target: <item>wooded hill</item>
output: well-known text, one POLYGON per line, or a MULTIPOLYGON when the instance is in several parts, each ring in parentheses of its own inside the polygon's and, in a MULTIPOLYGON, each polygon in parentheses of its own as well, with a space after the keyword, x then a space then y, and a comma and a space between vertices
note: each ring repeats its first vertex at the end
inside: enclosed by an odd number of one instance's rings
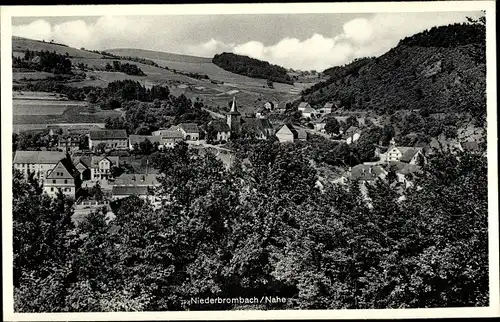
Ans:
POLYGON ((433 28, 401 40, 397 46, 380 57, 358 59, 345 66, 329 68, 323 72, 331 77, 327 81, 319 83, 303 92, 303 99, 314 105, 320 105, 332 100, 339 100, 346 109, 368 109, 383 113, 390 113, 399 110, 426 109, 430 112, 452 111, 470 112, 474 115, 484 115, 486 110, 485 91, 486 66, 485 61, 485 30, 484 19, 464 24, 456 24, 433 28))
POLYGON ((293 81, 288 74, 286 69, 280 66, 270 64, 269 62, 263 61, 246 56, 223 52, 222 54, 216 54, 212 60, 213 63, 222 68, 228 71, 238 74, 254 78, 258 78, 267 79, 273 82, 293 84, 293 81))

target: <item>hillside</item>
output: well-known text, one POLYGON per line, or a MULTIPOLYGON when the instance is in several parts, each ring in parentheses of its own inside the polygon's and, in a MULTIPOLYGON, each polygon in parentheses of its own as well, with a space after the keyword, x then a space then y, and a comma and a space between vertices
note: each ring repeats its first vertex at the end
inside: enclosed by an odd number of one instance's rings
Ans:
POLYGON ((477 24, 457 24, 435 28, 401 40, 397 46, 378 58, 367 58, 358 60, 345 66, 327 69, 324 73, 331 76, 329 80, 318 84, 303 92, 303 99, 314 105, 321 105, 330 100, 340 100, 343 106, 348 109, 373 110, 382 113, 391 113, 397 110, 425 109, 431 112, 454 110, 485 113, 485 30, 483 25, 477 24))
MULTIPOLYGON (((241 112, 252 113, 263 105, 265 101, 275 97, 284 102, 299 98, 298 94, 304 87, 304 83, 297 86, 276 83, 274 88, 269 88, 265 79, 252 78, 227 71, 212 63, 210 58, 199 57, 138 49, 112 49, 101 52, 72 48, 64 45, 16 37, 12 37, 12 48, 14 57, 24 58, 27 51, 42 51, 55 52, 71 61, 73 75, 70 80, 64 80, 56 81, 64 85, 79 88, 90 86, 105 88, 110 82, 121 80, 130 80, 137 81, 149 88, 154 85, 165 85, 169 87, 171 93, 177 96, 183 94, 190 99, 199 99, 207 106, 215 110, 224 109, 234 95, 241 107, 241 112), (113 65, 115 60, 123 64, 136 65, 145 75, 130 75, 105 67, 109 64, 113 65)), ((43 91, 52 86, 46 86, 56 75, 50 70, 27 68, 15 68, 13 72, 13 84, 16 91, 43 91)))
POLYGON ((286 69, 280 66, 270 64, 269 62, 263 61, 246 56, 223 52, 222 54, 216 54, 212 60, 213 63, 226 70, 238 74, 248 76, 248 77, 266 79, 275 82, 289 84, 294 84, 286 69))

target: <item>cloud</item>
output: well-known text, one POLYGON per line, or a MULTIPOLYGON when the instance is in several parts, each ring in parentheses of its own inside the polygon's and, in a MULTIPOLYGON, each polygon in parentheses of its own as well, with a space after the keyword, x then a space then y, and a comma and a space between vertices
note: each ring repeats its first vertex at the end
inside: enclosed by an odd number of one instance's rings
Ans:
MULTIPOLYGON (((203 55, 208 55, 228 51, 267 61, 289 68, 308 70, 314 69, 320 71, 330 67, 345 64, 356 58, 371 56, 378 56, 386 52, 393 47, 403 38, 435 26, 465 21, 464 13, 437 13, 424 15, 420 13, 398 13, 376 14, 369 18, 356 18, 344 23, 341 33, 330 37, 315 33, 310 38, 303 40, 286 37, 274 45, 266 46, 260 41, 251 41, 241 44, 231 45, 212 39, 209 48, 206 42, 199 47, 204 48, 203 55)), ((192 47, 192 52, 196 52, 196 47, 192 47)))
MULTIPOLYGON (((347 63, 356 58, 381 55, 396 45, 400 39, 435 26, 464 21, 466 12, 428 13, 381 13, 355 18, 341 25, 332 22, 332 29, 338 30, 330 35, 314 31, 314 23, 307 27, 312 29, 311 36, 303 40, 291 36, 285 37, 273 44, 265 44, 265 39, 258 39, 242 42, 243 35, 235 34, 224 43, 222 33, 227 32, 217 18, 203 19, 210 16, 201 16, 196 19, 180 17, 103 16, 93 22, 80 19, 51 24, 42 18, 25 25, 13 25, 13 35, 36 39, 52 40, 78 48, 82 47, 101 50, 120 47, 129 47, 181 53, 206 57, 211 57, 216 53, 231 52, 250 56, 289 68, 308 70, 314 69, 320 71, 330 67, 347 63), (207 36, 207 40, 203 40, 198 34, 203 32, 207 36)), ((277 31, 270 29, 266 33, 271 34, 277 31)), ((260 25, 255 28, 267 28, 260 25)))

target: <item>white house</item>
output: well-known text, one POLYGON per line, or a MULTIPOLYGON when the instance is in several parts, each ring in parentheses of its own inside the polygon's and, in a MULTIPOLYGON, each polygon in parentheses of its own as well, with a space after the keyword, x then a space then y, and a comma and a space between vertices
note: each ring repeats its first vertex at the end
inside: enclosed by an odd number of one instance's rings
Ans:
POLYGON ((311 108, 310 104, 306 102, 301 102, 298 106, 298 111, 304 112, 303 111, 307 108, 311 108))
POLYGON ((305 131, 290 124, 285 124, 276 132, 276 136, 281 143, 286 142, 294 142, 298 140, 301 141, 305 141, 307 138, 307 134, 305 131))
POLYGON ((112 177, 111 170, 112 167, 119 167, 119 157, 115 156, 93 156, 91 160, 91 180, 97 181, 98 180, 106 180, 112 177))
POLYGON ((317 112, 316 110, 310 107, 306 107, 303 111, 302 109, 302 117, 308 119, 306 118, 312 119, 316 116, 317 112))
POLYGON ((387 161, 398 161, 414 165, 418 165, 421 159, 425 163, 425 158, 423 153, 423 149, 419 147, 398 147, 394 146, 388 150, 387 155, 387 161))
POLYGON ((27 177, 29 173, 34 173, 35 177, 41 181, 43 181, 48 174, 59 162, 61 160, 65 158, 65 153, 56 151, 16 151, 14 158, 13 163, 14 168, 20 171, 27 177))

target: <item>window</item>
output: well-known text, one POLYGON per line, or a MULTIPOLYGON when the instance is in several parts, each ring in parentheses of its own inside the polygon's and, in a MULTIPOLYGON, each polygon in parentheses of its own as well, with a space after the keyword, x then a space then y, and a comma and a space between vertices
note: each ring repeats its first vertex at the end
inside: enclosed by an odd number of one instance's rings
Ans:
POLYGON ((53 180, 53 184, 56 184, 56 180, 53 180))
POLYGON ((53 186, 52 188, 51 186, 50 191, 53 192, 54 190, 53 186))
POLYGON ((67 178, 66 180, 65 178, 64 183, 67 184, 68 182, 67 178))

